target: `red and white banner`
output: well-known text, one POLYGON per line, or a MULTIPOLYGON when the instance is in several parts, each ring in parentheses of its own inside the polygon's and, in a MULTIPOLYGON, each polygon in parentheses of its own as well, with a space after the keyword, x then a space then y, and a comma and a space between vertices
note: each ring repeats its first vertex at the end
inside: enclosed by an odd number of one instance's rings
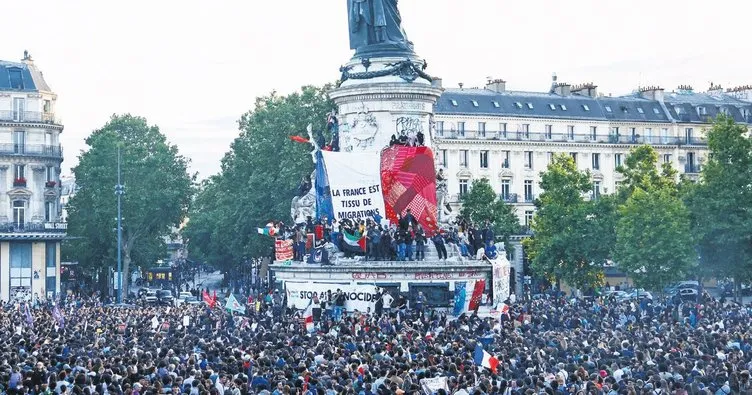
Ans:
POLYGON ((292 260, 294 256, 293 249, 293 240, 275 240, 275 253, 277 261, 288 261, 292 260))

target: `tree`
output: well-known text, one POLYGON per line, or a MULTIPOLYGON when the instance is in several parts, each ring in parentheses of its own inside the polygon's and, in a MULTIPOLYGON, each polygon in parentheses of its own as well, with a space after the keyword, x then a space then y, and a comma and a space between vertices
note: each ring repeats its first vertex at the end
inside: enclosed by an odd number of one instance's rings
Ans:
POLYGON ((112 117, 107 124, 92 133, 85 141, 89 148, 79 156, 79 163, 73 170, 79 190, 69 202, 69 234, 75 238, 74 248, 78 251, 80 263, 92 268, 115 267, 117 245, 116 232, 117 205, 114 188, 117 183, 117 149, 121 147, 122 163, 122 180, 126 193, 122 196, 123 268, 123 289, 127 291, 131 263, 149 266, 165 255, 164 237, 170 234, 172 227, 179 226, 185 217, 192 193, 195 176, 188 174, 188 160, 179 154, 176 146, 169 144, 157 126, 149 126, 144 118, 126 115, 112 117))
POLYGON ((643 145, 631 149, 622 166, 617 167, 616 171, 622 174, 624 180, 617 193, 622 204, 630 197, 635 189, 640 188, 644 190, 649 190, 655 188, 671 190, 677 193, 677 171, 672 167, 670 163, 663 163, 659 170, 657 165, 658 161, 658 154, 652 146, 648 145, 643 145))
POLYGON ((741 283, 752 280, 752 210, 752 141, 745 126, 736 124, 731 117, 719 116, 707 134, 710 153, 702 170, 699 182, 693 187, 689 188, 685 196, 685 200, 691 212, 692 229, 697 243, 702 267, 705 272, 712 272, 716 278, 730 277, 734 279, 738 291, 741 283))
POLYGON ((614 226, 614 204, 610 197, 601 197, 587 202, 583 196, 592 190, 591 174, 587 171, 579 171, 571 156, 565 154, 555 155, 546 171, 542 173, 540 186, 544 191, 536 202, 537 213, 533 219, 532 227, 534 236, 523 241, 533 270, 537 273, 554 281, 563 280, 576 287, 583 288, 599 285, 603 280, 602 264, 609 258, 611 246, 608 241, 613 239, 614 226))
POLYGON ((518 233, 520 229, 519 219, 515 213, 515 209, 510 205, 506 204, 493 190, 488 179, 482 178, 474 180, 468 193, 462 196, 462 207, 460 211, 460 216, 472 222, 481 226, 488 220, 493 226, 494 232, 497 236, 501 236, 503 242, 510 249, 509 236, 518 233))
POLYGON ((617 240, 614 257, 620 269, 629 275, 637 286, 653 290, 662 289, 672 281, 683 278, 695 265, 697 261, 689 228, 689 212, 682 201, 674 194, 671 188, 660 187, 647 190, 636 188, 625 204, 621 205, 619 209, 620 216, 616 231, 617 240))
POLYGON ((301 91, 283 97, 275 93, 256 99, 255 108, 242 116, 239 122, 241 134, 232 144, 222 161, 221 172, 203 185, 196 199, 185 234, 190 239, 192 251, 200 251, 204 257, 212 263, 226 270, 248 257, 269 256, 272 251, 272 239, 257 234, 256 229, 271 221, 289 221, 291 203, 302 177, 309 177, 314 169, 310 155, 311 145, 290 142, 289 135, 302 134, 310 123, 315 131, 323 131, 326 127, 326 115, 335 107, 326 94, 332 87, 328 85, 322 87, 304 86, 301 91))

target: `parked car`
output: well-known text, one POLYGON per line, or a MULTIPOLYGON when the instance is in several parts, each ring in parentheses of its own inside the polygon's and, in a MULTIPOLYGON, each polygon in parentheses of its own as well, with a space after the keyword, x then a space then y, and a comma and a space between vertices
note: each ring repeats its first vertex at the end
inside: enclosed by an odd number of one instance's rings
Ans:
POLYGON ((609 298, 613 297, 618 302, 620 302, 629 299, 629 295, 627 292, 619 290, 611 290, 604 292, 604 298, 609 298))
POLYGON ((698 281, 692 281, 682 281, 665 288, 664 289, 664 293, 671 295, 678 293, 679 290, 682 289, 690 288, 698 290, 700 289, 700 285, 698 281))
POLYGON ((147 289, 141 294, 141 300, 148 304, 157 303, 158 299, 157 290, 147 289))
POLYGON ((653 300, 653 297, 651 293, 642 289, 634 289, 629 295, 630 299, 639 300, 647 299, 648 300, 653 300))
POLYGON ((183 291, 185 292, 180 292, 175 300, 175 305, 178 306, 184 303, 193 304, 199 303, 198 302, 197 298, 190 293, 191 292, 187 292, 183 291))
POLYGON ((167 305, 173 305, 174 303, 174 298, 171 291, 169 290, 159 290, 157 293, 157 298, 158 296, 159 303, 167 305))

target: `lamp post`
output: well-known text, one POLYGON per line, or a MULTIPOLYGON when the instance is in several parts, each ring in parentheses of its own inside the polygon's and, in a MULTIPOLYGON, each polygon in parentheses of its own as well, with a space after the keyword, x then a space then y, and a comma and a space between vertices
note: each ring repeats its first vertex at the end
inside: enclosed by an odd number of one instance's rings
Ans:
POLYGON ((115 193, 117 197, 117 256, 118 278, 118 303, 123 304, 123 298, 122 279, 123 275, 122 270, 122 227, 121 204, 121 197, 124 193, 124 187, 121 183, 121 150, 120 145, 118 145, 117 158, 117 184, 115 187, 115 193))

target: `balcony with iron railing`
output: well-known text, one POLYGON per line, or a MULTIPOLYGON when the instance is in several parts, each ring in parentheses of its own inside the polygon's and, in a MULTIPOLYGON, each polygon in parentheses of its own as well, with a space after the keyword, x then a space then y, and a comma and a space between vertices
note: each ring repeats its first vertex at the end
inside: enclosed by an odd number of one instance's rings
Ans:
POLYGON ((685 164, 684 169, 684 173, 689 174, 697 174, 701 173, 701 165, 697 164, 685 164))
POLYGON ((437 131, 436 137, 440 139, 457 140, 482 140, 515 141, 545 142, 615 144, 631 144, 640 145, 644 144, 657 145, 707 145, 705 137, 686 136, 682 137, 668 136, 651 136, 611 134, 583 134, 511 131, 502 132, 492 131, 480 132, 468 129, 463 132, 445 131, 437 131))
POLYGON ((5 144, 0 144, 0 155, 41 157, 50 158, 63 158, 63 153, 61 145, 26 144, 3 143, 5 144))
POLYGON ((2 222, 0 222, 0 233, 65 233, 67 230, 67 223, 63 222, 54 222, 32 223, 2 222))
POLYGON ((515 193, 503 193, 499 195, 499 197, 503 202, 508 203, 518 203, 518 195, 515 193))
POLYGON ((30 123, 40 123, 60 125, 60 121, 56 118, 54 113, 47 112, 31 111, 4 110, 0 112, 0 121, 7 122, 30 123))

